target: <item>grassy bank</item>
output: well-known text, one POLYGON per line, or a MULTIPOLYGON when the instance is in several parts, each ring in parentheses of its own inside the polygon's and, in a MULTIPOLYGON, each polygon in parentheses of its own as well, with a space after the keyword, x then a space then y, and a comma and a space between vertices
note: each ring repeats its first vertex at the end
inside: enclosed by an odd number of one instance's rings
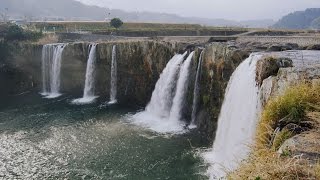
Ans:
MULTIPOLYGON (((285 127, 290 124, 294 124, 302 127, 306 122, 314 121, 313 131, 319 133, 318 115, 314 118, 307 115, 311 112, 319 113, 320 101, 320 84, 312 86, 312 84, 304 83, 287 89, 283 96, 276 97, 268 102, 263 112, 257 128, 256 137, 256 143, 254 147, 252 147, 252 153, 248 159, 242 163, 239 169, 229 175, 229 179, 254 179, 258 180, 263 179, 320 179, 320 165, 319 163, 313 163, 301 157, 292 155, 290 151, 283 151, 281 155, 277 151, 284 141, 292 137, 298 133, 285 127), (281 127, 279 133, 275 134, 275 129, 281 127)), ((318 160, 313 159, 314 162, 318 160)), ((312 147, 317 149, 318 147, 312 147)))

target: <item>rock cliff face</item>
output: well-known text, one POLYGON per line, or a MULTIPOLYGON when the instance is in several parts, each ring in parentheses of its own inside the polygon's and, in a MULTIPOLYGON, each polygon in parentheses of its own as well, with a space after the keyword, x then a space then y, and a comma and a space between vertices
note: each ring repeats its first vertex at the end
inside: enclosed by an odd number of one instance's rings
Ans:
POLYGON ((293 67, 284 68, 280 68, 277 74, 273 76, 271 76, 264 80, 260 91, 260 98, 263 106, 264 105, 265 105, 271 97, 282 95, 287 88, 304 82, 309 82, 313 84, 316 84, 320 82, 320 65, 316 65, 312 67, 311 66, 301 69, 293 67))
POLYGON ((223 102, 226 87, 230 78, 232 74, 239 64, 249 56, 249 53, 223 43, 216 43, 209 45, 205 48, 203 58, 202 71, 200 88, 200 102, 199 111, 196 118, 196 123, 199 130, 202 134, 204 138, 211 144, 215 135, 216 128, 221 106, 223 102))
MULTIPOLYGON (((154 88, 156 82, 160 74, 170 59, 178 50, 174 44, 151 41, 138 41, 134 42, 126 41, 121 42, 111 42, 99 43, 97 47, 97 60, 96 67, 97 69, 95 94, 101 96, 109 98, 110 81, 112 54, 112 49, 113 45, 117 45, 118 81, 118 98, 120 102, 132 105, 139 105, 144 106, 148 101, 154 88)), ((81 95, 84 88, 86 68, 89 51, 89 43, 85 42, 67 44, 62 56, 61 75, 61 92, 76 95, 81 95)), ((10 66, 28 77, 27 80, 20 80, 31 85, 40 91, 41 87, 41 63, 42 45, 28 44, 23 44, 16 47, 14 55, 10 60, 10 66)), ((29 88, 20 89, 19 86, 9 88, 16 89, 16 92, 20 92, 29 88)))
POLYGON ((0 62, 0 96, 14 95, 29 91, 33 89, 38 86, 41 78, 41 74, 39 74, 39 71, 33 71, 41 68, 41 50, 42 46, 38 45, 24 44, 15 44, 10 47, 10 51, 11 56, 8 57, 2 65, 0 62))

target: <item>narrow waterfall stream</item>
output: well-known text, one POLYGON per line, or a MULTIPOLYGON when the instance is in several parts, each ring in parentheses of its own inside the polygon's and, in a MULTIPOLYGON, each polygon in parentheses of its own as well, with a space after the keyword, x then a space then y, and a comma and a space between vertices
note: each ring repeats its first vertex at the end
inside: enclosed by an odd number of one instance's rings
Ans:
POLYGON ((157 82, 150 101, 146 108, 146 110, 137 114, 133 116, 134 123, 160 133, 172 133, 183 132, 184 130, 185 123, 175 118, 180 118, 180 113, 182 102, 186 93, 184 92, 187 85, 189 70, 190 63, 193 57, 193 53, 190 54, 185 62, 183 63, 184 58, 187 54, 187 52, 182 55, 180 54, 175 55, 168 63, 160 76, 158 82, 157 82), (175 110, 172 110, 173 106, 175 106, 175 110), (178 96, 182 99, 177 100, 178 96))
POLYGON ((110 90, 110 102, 109 100, 108 104, 113 104, 117 103, 117 64, 116 49, 116 45, 114 45, 113 48, 112 52, 112 56, 111 73, 110 90))
POLYGON ((73 103, 76 104, 88 104, 93 102, 97 97, 94 93, 95 89, 95 85, 96 63, 96 48, 97 44, 90 44, 91 47, 88 60, 87 63, 86 73, 85 82, 84 93, 82 98, 73 100, 73 103))
POLYGON ((192 113, 191 118, 191 122, 189 128, 195 128, 196 126, 195 124, 196 114, 198 110, 199 99, 200 93, 200 85, 202 66, 203 56, 204 50, 203 50, 200 55, 197 70, 196 77, 194 87, 193 98, 192 113))
POLYGON ((258 96, 259 90, 256 84, 255 78, 256 66, 257 61, 262 57, 256 54, 253 54, 243 62, 234 72, 230 80, 226 91, 224 103, 223 103, 218 122, 218 127, 212 151, 204 155, 206 160, 212 165, 207 172, 210 174, 210 179, 219 179, 224 177, 227 171, 234 170, 240 161, 247 157, 249 150, 249 145, 252 143, 260 110, 260 104, 258 96))
POLYGON ((43 46, 42 53, 42 92, 41 94, 47 98, 56 98, 60 96, 60 85, 61 77, 60 79, 61 65, 63 51, 66 45, 67 44, 48 44, 43 46))

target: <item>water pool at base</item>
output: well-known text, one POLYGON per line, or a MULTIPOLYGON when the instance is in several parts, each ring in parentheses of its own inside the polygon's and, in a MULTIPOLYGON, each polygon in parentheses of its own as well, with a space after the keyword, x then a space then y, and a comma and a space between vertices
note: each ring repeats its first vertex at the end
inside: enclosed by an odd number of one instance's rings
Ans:
POLYGON ((139 180, 148 179, 209 179, 203 175, 207 169, 198 154, 199 148, 204 146, 196 132, 189 132, 177 135, 161 135, 130 123, 127 117, 137 112, 137 109, 124 107, 118 105, 108 106, 101 106, 99 102, 89 105, 72 105, 71 102, 75 97, 64 95, 56 99, 45 99, 36 93, 30 93, 10 98, 12 100, 8 102, 2 98, 0 109, 0 179, 119 179, 135 179, 139 180))

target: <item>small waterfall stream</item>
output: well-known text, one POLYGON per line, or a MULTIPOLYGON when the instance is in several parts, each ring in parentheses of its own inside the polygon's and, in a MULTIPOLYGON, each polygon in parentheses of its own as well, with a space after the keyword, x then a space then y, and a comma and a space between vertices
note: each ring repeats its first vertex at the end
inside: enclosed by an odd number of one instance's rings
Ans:
POLYGON ((212 151, 205 154, 205 159, 212 165, 209 169, 210 179, 219 179, 224 177, 226 172, 235 169, 240 161, 247 157, 249 150, 249 145, 252 143, 260 110, 260 104, 258 96, 259 90, 256 84, 255 78, 256 66, 256 62, 262 57, 257 54, 253 54, 248 58, 236 69, 231 78, 227 87, 225 97, 220 114, 218 122, 218 127, 212 151))
POLYGON ((110 90, 110 102, 109 100, 108 104, 113 104, 117 103, 117 64, 116 49, 116 45, 114 45, 113 48, 112 52, 112 56, 111 73, 110 90))
POLYGON ((76 104, 88 104, 93 102, 97 97, 94 93, 95 88, 95 84, 96 64, 96 48, 97 44, 90 44, 91 47, 88 60, 87 63, 86 73, 85 82, 84 93, 82 98, 73 100, 73 103, 76 104))
POLYGON ((62 54, 66 44, 48 44, 43 46, 42 53, 42 92, 41 94, 45 96, 47 98, 55 98, 60 96, 60 86, 61 80, 60 76, 61 72, 61 68, 62 54))
POLYGON ((195 122, 196 118, 196 114, 198 110, 198 106, 200 93, 200 82, 202 67, 203 55, 204 51, 202 51, 200 55, 198 64, 196 76, 194 88, 193 97, 192 113, 191 118, 191 123, 189 127, 190 128, 194 128, 196 127, 195 122))

